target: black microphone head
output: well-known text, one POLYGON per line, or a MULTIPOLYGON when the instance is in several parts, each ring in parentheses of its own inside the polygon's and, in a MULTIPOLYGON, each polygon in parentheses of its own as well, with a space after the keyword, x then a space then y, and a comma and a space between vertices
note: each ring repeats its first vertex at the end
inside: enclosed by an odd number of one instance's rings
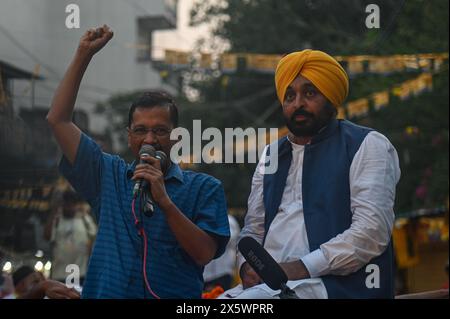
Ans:
POLYGON ((288 280, 287 276, 283 270, 268 252, 252 237, 243 237, 238 244, 238 248, 246 260, 255 271, 261 278, 271 289, 276 290, 281 289, 281 285, 286 283, 288 280))
POLYGON ((139 154, 141 156, 145 154, 152 157, 155 157, 156 153, 156 151, 155 147, 149 144, 143 144, 140 149, 139 154))

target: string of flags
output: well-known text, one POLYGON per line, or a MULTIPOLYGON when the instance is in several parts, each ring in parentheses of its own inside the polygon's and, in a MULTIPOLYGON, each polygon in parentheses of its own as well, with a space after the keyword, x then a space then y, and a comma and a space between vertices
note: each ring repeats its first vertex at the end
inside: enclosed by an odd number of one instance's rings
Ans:
MULTIPOLYGON (((376 112, 388 106, 392 98, 407 99, 433 89, 433 74, 441 71, 443 65, 448 59, 448 53, 431 53, 429 54, 420 54, 381 56, 360 55, 356 56, 335 56, 336 60, 345 68, 350 77, 364 73, 381 74, 385 75, 391 73, 412 71, 423 72, 413 79, 409 79, 388 89, 372 93, 368 96, 351 101, 338 109, 337 117, 341 119, 347 118, 351 119, 366 116, 371 108, 376 112)), ((183 68, 197 67, 207 69, 219 69, 225 74, 237 71, 243 64, 247 70, 251 70, 268 73, 273 73, 282 55, 247 54, 229 53, 214 57, 210 54, 192 54, 187 52, 171 50, 166 50, 163 63, 176 69, 183 68)), ((288 132, 287 127, 278 128, 278 137, 285 136, 288 132)), ((237 153, 246 152, 246 145, 236 145, 237 153)), ((271 141, 271 133, 266 133, 266 141, 271 141)), ((183 163, 193 163, 188 160, 183 163)), ((168 70, 164 71, 167 75, 168 70)))
MULTIPOLYGON (((392 96, 396 96, 403 100, 405 100, 413 96, 416 96, 424 92, 432 90, 433 86, 432 77, 432 73, 423 73, 416 77, 403 82, 394 86, 393 88, 374 93, 367 97, 348 102, 344 107, 338 108, 337 118, 342 119, 366 116, 368 113, 370 108, 370 104, 372 104, 375 111, 380 110, 388 106, 392 96)), ((278 129, 278 137, 280 138, 287 135, 290 132, 286 126, 278 129)), ((266 133, 266 141, 268 142, 274 139, 266 133)), ((415 128, 409 127, 405 130, 408 134, 415 128)))
MULTIPOLYGON (((236 72, 239 68, 243 67, 248 70, 265 73, 274 73, 278 62, 284 55, 275 55, 247 53, 227 53, 219 55, 204 53, 196 54, 184 51, 170 50, 165 50, 165 54, 163 63, 174 68, 188 68, 194 65, 203 69, 215 69, 219 68, 224 74, 236 72)), ((446 60, 448 60, 448 53, 430 53, 426 54, 408 54, 403 55, 399 54, 388 56, 358 55, 356 56, 333 56, 346 70, 350 77, 357 75, 370 73, 375 74, 388 74, 396 72, 418 71, 429 72, 434 72, 438 71, 446 60)))
MULTIPOLYGON (((374 110, 378 111, 388 106, 392 98, 395 97, 405 100, 413 96, 432 90, 433 86, 433 75, 430 73, 422 73, 416 77, 393 86, 392 88, 373 93, 366 97, 351 101, 342 107, 338 108, 337 118, 342 119, 350 118, 348 119, 365 116, 369 113, 370 105, 372 105, 374 110)), ((288 134, 289 132, 288 128, 285 126, 275 130, 271 130, 265 134, 265 138, 266 144, 271 142, 288 134)), ((236 150, 236 154, 239 155, 243 153, 251 152, 255 151, 247 145, 257 145, 256 136, 254 136, 247 141, 235 144, 236 150)), ((194 163, 193 158, 194 158, 192 154, 188 158, 181 160, 188 167, 188 163, 194 163)), ((415 128, 409 127, 405 130, 409 134, 413 134, 415 128)))
POLYGON ((49 198, 53 189, 52 185, 47 185, 39 187, 24 187, 0 191, 0 208, 15 209, 20 209, 33 210, 43 212, 47 211, 50 207, 49 198))
POLYGON ((407 80, 401 83, 396 85, 392 88, 373 93, 367 97, 348 102, 345 107, 338 109, 338 118, 352 118, 364 116, 368 114, 371 103, 375 112, 384 108, 389 104, 391 98, 395 96, 401 100, 405 100, 413 96, 416 96, 425 92, 431 91, 433 87, 433 75, 430 73, 423 73, 412 79, 407 80))

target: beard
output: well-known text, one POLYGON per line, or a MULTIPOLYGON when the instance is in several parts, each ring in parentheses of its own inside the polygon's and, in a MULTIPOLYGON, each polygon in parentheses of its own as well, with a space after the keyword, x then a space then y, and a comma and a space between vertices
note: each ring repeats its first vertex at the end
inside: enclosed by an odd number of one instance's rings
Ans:
POLYGON ((336 114, 336 110, 330 103, 326 103, 317 115, 306 111, 303 109, 298 109, 294 112, 290 118, 285 117, 286 125, 291 133, 298 137, 310 137, 315 135, 332 120, 336 114), (303 115, 305 117, 303 120, 299 121, 294 118, 299 115, 303 115))

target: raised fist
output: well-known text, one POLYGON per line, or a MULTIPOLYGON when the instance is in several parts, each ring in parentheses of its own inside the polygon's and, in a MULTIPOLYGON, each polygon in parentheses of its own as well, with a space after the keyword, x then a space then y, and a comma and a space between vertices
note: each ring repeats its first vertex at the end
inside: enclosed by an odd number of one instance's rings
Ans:
POLYGON ((79 50, 81 50, 85 53, 90 55, 94 55, 96 53, 105 46, 108 41, 113 37, 113 33, 107 25, 103 25, 103 27, 99 27, 95 29, 93 28, 90 29, 81 37, 79 45, 79 50))

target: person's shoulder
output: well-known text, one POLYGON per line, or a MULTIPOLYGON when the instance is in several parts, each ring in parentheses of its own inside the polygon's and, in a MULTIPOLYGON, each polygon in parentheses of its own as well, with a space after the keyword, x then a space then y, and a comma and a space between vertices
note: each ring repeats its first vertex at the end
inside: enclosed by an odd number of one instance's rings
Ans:
POLYGON ((367 135, 366 140, 370 141, 377 142, 385 144, 391 144, 390 140, 383 134, 375 130, 373 130, 367 135))
POLYGON ((102 150, 101 151, 103 161, 106 166, 106 170, 118 173, 125 173, 129 170, 133 170, 132 165, 132 163, 129 163, 123 158, 120 155, 108 153, 102 150))
POLYGON ((356 124, 347 120, 339 120, 340 133, 346 141, 352 145, 360 145, 366 141, 374 136, 384 136, 372 128, 356 124))
POLYGON ((371 131, 366 137, 364 141, 364 145, 367 150, 373 152, 385 153, 389 153, 391 151, 395 148, 391 142, 386 136, 381 133, 377 131, 371 131))
POLYGON ((366 134, 365 136, 365 140, 368 141, 372 141, 391 144, 388 138, 384 135, 378 131, 376 129, 356 124, 350 121, 346 120, 340 120, 340 124, 343 129, 349 131, 364 133, 366 134))
POLYGON ((374 131, 374 129, 372 128, 360 125, 359 125, 348 120, 339 120, 340 125, 341 129, 349 131, 357 132, 361 132, 368 133, 374 131))
POLYGON ((108 158, 111 162, 112 164, 122 168, 125 169, 132 169, 132 163, 128 163, 124 158, 123 159, 120 155, 107 153, 103 152, 104 156, 108 158))
POLYGON ((121 156, 114 154, 109 153, 104 151, 94 138, 83 132, 82 131, 80 142, 80 147, 81 147, 88 150, 93 151, 99 152, 102 156, 104 158, 112 162, 123 163, 127 164, 126 163, 124 159, 121 156))

